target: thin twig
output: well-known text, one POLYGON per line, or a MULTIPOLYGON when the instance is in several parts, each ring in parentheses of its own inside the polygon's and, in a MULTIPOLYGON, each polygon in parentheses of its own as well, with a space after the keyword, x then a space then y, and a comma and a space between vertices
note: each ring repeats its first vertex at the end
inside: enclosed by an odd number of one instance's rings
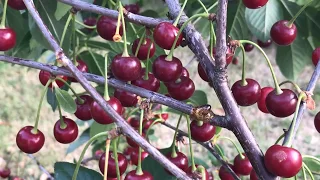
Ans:
POLYGON ((54 180, 54 177, 51 176, 50 172, 47 171, 40 163, 32 154, 28 154, 28 158, 29 157, 34 161, 35 161, 40 170, 46 174, 50 180, 54 180))

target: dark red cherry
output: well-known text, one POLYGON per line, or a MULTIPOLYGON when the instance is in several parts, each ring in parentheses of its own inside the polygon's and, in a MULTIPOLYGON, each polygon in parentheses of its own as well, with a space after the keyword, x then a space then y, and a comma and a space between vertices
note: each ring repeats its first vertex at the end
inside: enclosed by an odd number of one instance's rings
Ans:
MULTIPOLYGON (((134 148, 130 155, 130 158, 133 165, 137 165, 138 164, 139 152, 139 148, 134 148)), ((147 157, 148 157, 149 154, 146 152, 144 150, 141 154, 141 159, 142 157, 141 161, 142 161, 147 157)))
MULTIPOLYGON (((116 162, 114 158, 114 152, 110 151, 109 153, 107 173, 107 177, 111 178, 115 178, 117 177, 116 170, 116 162)), ((118 157, 118 163, 120 174, 120 175, 124 174, 127 168, 128 163, 126 157, 121 153, 117 153, 118 157)), ((105 162, 105 153, 103 153, 100 158, 99 161, 99 168, 102 174, 104 174, 105 162)))
MULTIPOLYGON (((221 180, 234 180, 233 176, 231 175, 227 169, 222 166, 221 166, 219 170, 219 176, 221 180)), ((232 164, 228 164, 233 171, 235 171, 234 166, 232 164)), ((235 174, 238 176, 239 178, 239 174, 235 174)))
MULTIPOLYGON (((135 148, 131 147, 132 146, 128 146, 124 149, 123 153, 125 156, 130 157, 131 153, 133 152, 135 148)), ((129 159, 131 158, 126 158, 129 159)))
POLYGON ((300 152, 293 148, 277 145, 272 145, 266 152, 264 158, 264 162, 266 167, 269 172, 277 176, 279 176, 285 178, 290 178, 296 175, 300 170, 302 166, 302 157, 300 153, 300 152))
MULTIPOLYGON (((169 160, 179 168, 184 171, 186 171, 188 168, 188 160, 187 156, 180 152, 176 152, 176 157, 172 157, 172 152, 170 152, 166 154, 166 156, 168 159, 169 160)), ((166 170, 169 174, 171 174, 170 172, 166 170)))
POLYGON ((242 80, 240 80, 234 83, 231 89, 234 97, 238 105, 243 106, 249 106, 255 103, 259 100, 261 92, 261 90, 260 86, 258 82, 252 79, 247 78, 246 80, 247 84, 243 86, 242 84, 242 80))
POLYGON ((111 66, 111 70, 114 76, 118 79, 124 81, 131 81, 139 79, 141 77, 141 73, 142 67, 141 69, 141 64, 138 58, 134 57, 125 57, 121 55, 116 55, 112 61, 111 66))
POLYGON ((272 44, 272 40, 270 39, 265 42, 258 40, 257 41, 258 45, 263 48, 267 48, 268 47, 272 44))
POLYGON ((193 94, 195 90, 195 86, 193 82, 190 78, 183 76, 181 76, 178 80, 170 82, 169 82, 165 84, 171 97, 178 100, 186 100, 190 98, 193 94))
POLYGON ((234 159, 234 169, 235 173, 242 175, 249 175, 253 168, 248 158, 245 154, 246 153, 242 153, 242 154, 244 157, 244 159, 241 158, 240 154, 237 155, 234 159))
POLYGON ((123 90, 117 89, 116 89, 114 93, 114 96, 121 102, 122 106, 127 107, 132 107, 136 105, 138 100, 137 97, 137 95, 123 90))
POLYGON ((254 49, 254 45, 247 43, 245 43, 244 46, 245 51, 248 52, 252 51, 254 49))
POLYGON ((6 51, 11 49, 15 46, 16 42, 16 34, 14 30, 8 27, 1 29, 0 30, 0 51, 6 51))
POLYGON ((138 4, 128 4, 124 6, 125 9, 130 12, 134 14, 139 14, 140 8, 138 4))
POLYGON ((319 47, 315 49, 312 54, 312 61, 315 66, 316 66, 318 62, 320 59, 320 47, 319 47))
POLYGON ((26 9, 26 7, 23 1, 24 0, 8 0, 8 6, 9 6, 14 9, 17 10, 22 10, 26 9))
POLYGON ((320 134, 320 112, 318 112, 314 119, 314 124, 316 129, 320 134))
POLYGON ((216 127, 211 125, 210 123, 204 123, 200 126, 199 126, 197 121, 192 121, 190 125, 192 139, 193 139, 197 141, 204 142, 209 141, 214 135, 216 131, 216 127))
MULTIPOLYGON (((117 23, 117 19, 111 18, 106 16, 102 16, 98 19, 97 26, 97 31, 100 36, 104 39, 106 40, 113 41, 113 36, 115 35, 116 31, 117 23)), ((119 33, 122 37, 123 31, 123 29, 122 24, 121 22, 119 33)))
POLYGON ((10 176, 11 170, 8 168, 2 168, 4 169, 0 169, 0 177, 4 178, 8 178, 10 176))
POLYGON ((182 71, 181 76, 184 76, 189 78, 189 74, 188 70, 184 67, 182 67, 182 71))
POLYGON ((287 46, 288 45, 292 44, 295 39, 297 35, 297 29, 294 23, 289 28, 288 23, 290 22, 286 20, 280 20, 273 25, 270 31, 270 35, 273 41, 279 45, 287 46))
POLYGON ((261 89, 261 94, 259 100, 257 101, 257 105, 259 110, 265 113, 269 113, 269 112, 266 106, 266 98, 268 94, 272 91, 273 91, 274 88, 270 87, 265 87, 261 89))
MULTIPOLYGON (((152 58, 154 54, 156 49, 154 44, 151 39, 147 38, 145 38, 144 42, 142 42, 140 47, 138 51, 137 57, 141 60, 146 60, 148 57, 148 53, 150 47, 150 51, 149 58, 152 58)), ((140 39, 137 39, 133 42, 132 47, 132 54, 135 54, 138 46, 139 44, 140 39)))
POLYGON ((268 1, 269 0, 242 0, 243 4, 248 8, 251 9, 255 9, 265 6, 268 1))
POLYGON ((93 101, 93 98, 91 96, 87 95, 81 95, 80 97, 83 101, 82 105, 78 100, 79 99, 75 99, 75 101, 77 105, 77 109, 75 113, 74 113, 77 118, 81 120, 86 121, 92 119, 91 110, 91 105, 93 101))
POLYGON ((238 57, 234 57, 232 61, 232 64, 237 65, 238 65, 239 61, 238 57))
MULTIPOLYGON (((113 123, 113 121, 111 117, 102 109, 98 103, 94 101, 91 105, 91 113, 92 117, 97 123, 104 124, 109 124, 113 123)), ((116 98, 111 96, 109 100, 107 102, 117 113, 121 115, 123 109, 120 101, 116 98)))
MULTIPOLYGON (((162 119, 166 121, 168 119, 169 115, 168 113, 162 113, 161 116, 162 119)), ((156 115, 156 118, 160 118, 159 115, 156 115)))
MULTIPOLYGON (((77 68, 80 72, 84 73, 88 73, 88 69, 89 70, 87 65, 84 61, 80 60, 77 60, 78 66, 77 64, 77 68)), ((78 82, 75 78, 71 77, 67 78, 72 82, 78 82)))
POLYGON ((207 82, 209 82, 209 79, 205 71, 201 65, 202 64, 198 63, 198 73, 201 78, 202 79, 207 82))
MULTIPOLYGON (((228 47, 227 49, 226 56, 226 62, 228 66, 231 62, 232 62, 234 54, 233 55, 232 49, 228 47)), ((213 49, 213 56, 215 56, 216 50, 215 46, 213 49)))
POLYGON ((149 72, 148 74, 148 78, 147 80, 145 74, 142 75, 139 79, 132 81, 132 84, 139 87, 152 91, 157 92, 159 90, 160 86, 160 82, 153 74, 149 72))
MULTIPOLYGON (((170 23, 168 22, 161 22, 155 27, 153 35, 154 40, 157 45, 164 49, 169 50, 170 50, 172 46, 179 31, 179 29, 170 23)), ((182 36, 181 33, 176 44, 176 47, 179 46, 182 40, 182 36)))
POLYGON ((59 119, 56 123, 55 123, 53 131, 55 139, 59 142, 63 144, 67 144, 72 142, 77 138, 78 134, 78 127, 76 123, 72 120, 68 118, 64 117, 63 118, 64 123, 65 121, 66 127, 61 127, 61 123, 59 119))
POLYGON ((174 57, 173 56, 172 60, 166 60, 167 55, 159 55, 161 56, 157 57, 153 63, 152 69, 153 71, 154 76, 161 81, 165 82, 169 82, 177 80, 180 76, 182 72, 182 64, 180 60, 178 58, 174 57))
MULTIPOLYGON (((90 26, 95 26, 97 23, 97 19, 94 17, 89 17, 85 19, 84 18, 83 22, 85 25, 90 26)), ((87 30, 91 30, 93 29, 89 29, 87 30)))
POLYGON ((257 175, 253 169, 250 174, 250 180, 259 180, 257 175))
MULTIPOLYGON (((39 73, 39 79, 42 85, 45 86, 46 84, 52 76, 50 73, 50 72, 42 70, 39 73)), ((55 81, 59 88, 61 88, 64 84, 65 83, 59 80, 57 80, 55 81)), ((67 81, 67 77, 62 75, 59 75, 58 77, 66 81, 67 81)), ((52 83, 47 87, 52 88, 52 83)))
POLYGON ((38 152, 43 146, 45 141, 45 137, 41 131, 38 128, 37 133, 32 132, 34 128, 35 127, 29 126, 25 126, 27 127, 23 127, 18 133, 16 137, 16 143, 20 150, 28 154, 32 154, 38 152))
POLYGON ((282 93, 278 95, 275 90, 272 91, 267 95, 266 100, 266 106, 268 110, 270 113, 271 114, 277 117, 286 117, 291 115, 295 112, 297 101, 297 97, 295 93, 289 89, 282 89, 283 93, 282 93))
MULTIPOLYGON (((192 166, 189 166, 188 169, 187 168, 185 172, 186 172, 188 176, 192 177, 192 179, 202 179, 201 172, 195 171, 193 173, 192 168, 192 166)), ((209 180, 209 176, 210 176, 206 169, 205 170, 205 180, 209 180)), ((196 164, 194 165, 197 167, 200 165, 196 164)))
POLYGON ((143 123, 143 131, 146 132, 150 127, 154 121, 152 120, 144 120, 143 123))
MULTIPOLYGON (((130 138, 128 137, 126 137, 127 143, 132 147, 137 148, 140 146, 130 138)), ((144 137, 146 136, 145 133, 142 133, 142 137, 146 138, 144 137)))
POLYGON ((132 127, 135 129, 139 129, 139 127, 140 119, 135 117, 133 118, 131 118, 129 122, 129 123, 131 126, 132 127))
POLYGON ((129 172, 126 176, 124 180, 153 180, 153 176, 148 172, 147 171, 143 171, 143 174, 142 175, 138 175, 136 172, 136 170, 133 170, 129 172))

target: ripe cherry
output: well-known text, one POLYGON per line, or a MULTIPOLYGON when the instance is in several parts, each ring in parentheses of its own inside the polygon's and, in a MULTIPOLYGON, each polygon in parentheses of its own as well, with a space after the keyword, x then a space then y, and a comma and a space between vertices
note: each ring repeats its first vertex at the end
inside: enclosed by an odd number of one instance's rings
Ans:
MULTIPOLYGON (((188 168, 188 160, 187 156, 180 152, 176 152, 176 157, 172 157, 172 152, 170 152, 166 154, 166 156, 168 159, 169 160, 179 168, 184 171, 186 171, 188 168)), ((166 170, 169 174, 171 174, 170 172, 166 170)))
POLYGON ((74 113, 77 118, 81 120, 86 121, 92 119, 91 110, 91 105, 93 102, 93 98, 91 96, 87 95, 81 95, 80 97, 83 101, 82 105, 78 100, 79 99, 75 99, 75 101, 77 105, 77 109, 75 113, 74 113))
MULTIPOLYGON (((80 60, 77 60, 78 66, 77 64, 77 68, 80 72, 84 73, 88 73, 88 69, 89 70, 87 65, 84 61, 80 60)), ((75 78, 71 77, 67 78, 72 82, 78 82, 75 78)))
POLYGON ((128 4, 124 6, 125 9, 130 12, 134 14, 139 14, 140 8, 138 4, 128 4))
MULTIPOLYGON (((114 178, 118 177, 117 176, 116 171, 116 162, 114 158, 114 152, 112 152, 110 151, 109 153, 107 173, 107 177, 114 178)), ((118 165, 120 173, 120 175, 124 174, 127 168, 128 163, 126 157, 121 153, 117 153, 118 157, 118 165)), ((99 161, 99 168, 102 174, 104 174, 105 162, 105 153, 103 153, 100 158, 99 161)))
POLYGON ((289 116, 295 112, 297 101, 297 97, 295 93, 289 89, 282 89, 283 93, 282 93, 278 95, 276 92, 276 90, 271 91, 267 96, 265 102, 266 102, 266 106, 267 108, 270 113, 271 114, 277 117, 285 117, 289 116))
MULTIPOLYGON (((98 19, 97 26, 97 31, 100 36, 104 39, 106 40, 113 41, 113 36, 115 35, 116 31, 117 23, 117 19, 111 18, 106 16, 102 16, 98 19)), ((122 37, 123 31, 123 29, 122 24, 121 22, 120 27, 119 33, 122 37)))
POLYGON ((263 48, 267 48, 268 47, 272 44, 272 40, 270 39, 265 42, 258 40, 257 41, 258 45, 263 48))
POLYGON ((153 180, 153 176, 148 172, 147 171, 143 171, 143 174, 142 175, 138 175, 136 172, 136 170, 133 170, 129 172, 126 176, 124 180, 153 180))
POLYGON ((130 119, 129 123, 131 126, 132 127, 135 129, 139 129, 139 125, 140 121, 139 118, 134 117, 130 119))
POLYGON ((259 180, 257 175, 253 169, 250 174, 250 180, 259 180))
POLYGON ((132 81, 132 84, 139 87, 152 91, 157 92, 159 90, 160 86, 160 82, 153 74, 149 72, 148 75, 148 79, 146 79, 146 77, 144 73, 143 74, 139 79, 132 81))
MULTIPOLYGON (((139 148, 134 148, 130 155, 130 158, 133 165, 137 165, 138 164, 139 152, 139 148)), ((148 157, 149 154, 147 152, 143 151, 142 150, 141 157, 141 161, 142 161, 147 157, 148 157)))
MULTIPOLYGON (((221 166, 219 170, 219 176, 221 180, 234 180, 233 176, 229 172, 225 167, 221 166)), ((231 164, 228 164, 230 168, 234 171, 235 171, 234 168, 235 167, 231 164)), ((238 177, 239 175, 235 172, 238 177)))
POLYGON ((59 142, 63 144, 67 144, 72 142, 77 138, 78 134, 78 127, 76 123, 72 120, 68 118, 64 117, 63 116, 63 120, 65 123, 66 127, 61 127, 61 121, 59 120, 55 123, 53 131, 55 139, 59 142))
POLYGON ((277 145, 273 145, 267 150, 265 154, 264 161, 266 167, 269 172, 277 176, 279 176, 285 178, 290 178, 296 175, 300 170, 302 166, 302 157, 300 153, 300 152, 293 148, 277 145))
POLYGON ((252 51, 254 49, 254 45, 247 43, 245 43, 244 46, 245 51, 248 52, 252 51))
MULTIPOLYGON (((232 49, 228 47, 227 49, 226 56, 226 62, 228 66, 231 62, 232 62, 234 54, 233 55, 232 49)), ((214 46, 213 48, 213 57, 214 57, 216 52, 216 48, 214 46)))
POLYGON ((97 159, 101 159, 99 158, 104 154, 103 150, 100 150, 100 149, 95 152, 95 156, 97 159))
POLYGON ((132 107, 136 105, 138 101, 137 96, 137 95, 123 90, 117 89, 116 89, 114 93, 114 96, 121 102, 122 106, 127 107, 132 107))
POLYGON ((193 94, 195 90, 195 86, 193 82, 190 78, 183 76, 180 77, 180 78, 175 81, 169 82, 165 84, 171 97, 178 100, 186 100, 190 98, 193 94))
POLYGON ((198 123, 197 121, 193 121, 190 123, 190 127, 192 139, 197 140, 195 141, 205 142, 211 140, 214 135, 216 131, 216 127, 211 125, 210 123, 205 123, 204 121, 202 125, 198 125, 198 123))
POLYGON ((237 65, 238 65, 239 61, 238 57, 234 57, 232 61, 232 64, 237 65))
POLYGON ((265 113, 269 113, 269 112, 266 106, 266 98, 268 94, 272 91, 273 91, 273 88, 271 87, 265 87, 261 89, 261 94, 259 100, 257 101, 257 105, 259 110, 265 113))
POLYGON ((11 172, 12 171, 8 168, 2 168, 4 169, 0 169, 0 177, 4 178, 8 178, 10 176, 11 172))
MULTIPOLYGON (((173 44, 178 33, 179 29, 170 23, 168 22, 161 22, 155 27, 153 35, 154 40, 157 45, 164 49, 169 50, 170 50, 173 45, 173 44)), ((181 33, 176 44, 176 47, 179 46, 182 40, 182 36, 181 33)))
POLYGON ((126 57, 119 54, 120 55, 116 55, 112 61, 111 65, 111 69, 114 76, 118 79, 124 81, 131 81, 139 79, 141 76, 141 70, 142 72, 141 64, 138 58, 136 57, 126 57))
MULTIPOLYGON (((187 168, 185 172, 186 172, 188 176, 192 177, 192 179, 202 179, 201 173, 197 171, 193 172, 192 170, 192 166, 189 166, 188 169, 187 168)), ((205 180, 209 180, 209 174, 205 168, 205 180)), ((200 165, 196 164, 194 165, 197 167, 200 165)))
MULTIPOLYGON (((161 116, 162 119, 166 121, 168 119, 169 115, 168 113, 162 113, 161 116)), ((154 116, 157 118, 160 118, 159 115, 154 116)))
MULTIPOLYGON (((45 86, 46 84, 52 76, 50 73, 50 72, 42 70, 39 73, 39 79, 42 85, 45 86)), ((57 80, 55 81, 59 88, 61 88, 64 84, 65 83, 59 80, 57 80)), ((62 75, 59 75, 58 77, 66 81, 67 81, 67 77, 62 75)), ((52 88, 52 83, 47 87, 52 88)))
MULTIPOLYGON (((109 124, 113 123, 113 121, 111 117, 102 109, 98 103, 94 101, 91 105, 91 113, 92 117, 97 123, 104 124, 109 124)), ((121 103, 118 99, 114 97, 110 97, 110 98, 107 102, 117 113, 121 115, 122 111, 122 107, 121 103)))
POLYGON ((16 42, 16 34, 14 30, 8 27, 6 28, 0 29, 0 51, 6 51, 11 49, 15 46, 16 42))
POLYGON ((32 154, 38 152, 43 146, 45 141, 45 137, 42 132, 38 129, 36 133, 34 132, 33 131, 34 127, 30 126, 28 126, 21 128, 16 137, 16 143, 20 150, 28 154, 32 154))
POLYGON ((314 119, 314 124, 316 129, 320 134, 320 112, 318 112, 314 119))
MULTIPOLYGON (((94 17, 89 17, 85 19, 84 18, 83 22, 85 25, 90 26, 95 26, 97 23, 97 19, 94 17)), ((90 32, 94 29, 87 28, 85 29, 90 32)))
POLYGON ((259 99, 261 93, 261 89, 259 84, 257 81, 247 78, 249 79, 246 79, 247 84, 243 86, 242 84, 242 80, 240 80, 234 83, 231 89, 234 97, 238 105, 243 106, 249 106, 257 102, 259 99))
MULTIPOLYGON (((137 57, 141 60, 146 60, 148 57, 148 53, 150 47, 150 51, 149 58, 152 58, 155 52, 156 48, 154 44, 151 39, 147 38, 145 38, 144 42, 142 42, 140 47, 138 51, 137 57)), ((135 54, 138 46, 139 44, 140 39, 136 39, 133 43, 132 46, 132 54, 135 54)))
POLYGON ((156 58, 153 64, 152 68, 154 76, 158 79, 165 82, 168 82, 177 80, 180 76, 182 72, 182 64, 180 60, 178 58, 174 57, 173 57, 171 61, 167 60, 166 59, 167 56, 165 55, 160 55, 160 56, 156 58))
POLYGON ((319 47, 315 49, 312 54, 312 61, 315 66, 316 66, 318 62, 320 59, 320 47, 319 47))
POLYGON ((242 154, 244 157, 244 159, 241 158, 240 154, 237 155, 234 159, 234 169, 235 173, 242 175, 249 175, 253 168, 248 158, 245 154, 246 153, 242 153, 242 154))
POLYGON ((290 22, 286 20, 280 20, 273 25, 270 32, 270 35, 273 41, 279 45, 287 46, 288 45, 292 44, 295 39, 297 35, 297 29, 295 25, 293 23, 290 27, 288 24, 290 22))
POLYGON ((248 8, 251 9, 255 9, 263 7, 268 1, 269 0, 242 0, 243 4, 248 8))
POLYGON ((26 9, 26 7, 23 1, 24 0, 8 0, 8 6, 9 6, 14 9, 17 10, 22 10, 26 9))
POLYGON ((145 132, 149 129, 151 125, 154 121, 152 120, 144 120, 143 123, 143 131, 145 132))
MULTIPOLYGON (((128 137, 126 137, 127 143, 132 147, 137 148, 140 146, 130 138, 128 137)), ((142 133, 142 137, 145 138, 146 136, 146 134, 144 133, 142 133)))
POLYGON ((184 67, 182 67, 181 77, 182 76, 184 76, 189 78, 189 74, 188 70, 184 67))
POLYGON ((198 67, 198 73, 201 78, 202 79, 207 82, 209 82, 209 79, 205 71, 199 62, 198 67))
MULTIPOLYGON (((125 156, 130 157, 131 153, 133 152, 135 148, 131 147, 132 146, 128 146, 124 149, 123 153, 125 156)), ((126 158, 129 159, 131 158, 126 158)))

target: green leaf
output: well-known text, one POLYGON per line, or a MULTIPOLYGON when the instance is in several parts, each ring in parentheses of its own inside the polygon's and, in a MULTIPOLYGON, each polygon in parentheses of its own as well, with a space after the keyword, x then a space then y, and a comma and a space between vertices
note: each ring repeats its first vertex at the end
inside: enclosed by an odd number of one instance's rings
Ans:
MULTIPOLYGON (((76 165, 76 164, 65 162, 56 162, 54 166, 54 175, 55 179, 64 180, 69 180, 72 178, 76 165)), ((99 173, 93 170, 80 166, 80 168, 77 176, 77 180, 89 180, 87 179, 94 180, 102 180, 103 178, 103 176, 99 173)))
POLYGON ((93 122, 90 128, 90 138, 97 134, 101 132, 109 131, 115 127, 114 123, 106 125, 103 125, 96 122, 93 122))
POLYGON ((71 95, 66 91, 59 88, 55 88, 56 96, 57 99, 60 105, 63 110, 69 113, 73 113, 75 112, 77 107, 75 102, 71 95))
POLYGON ((187 101, 187 102, 191 102, 194 106, 198 106, 208 104, 208 101, 207 96, 205 92, 201 90, 196 90, 193 94, 187 101))
MULTIPOLYGON (((204 168, 208 169, 210 167, 208 165, 204 160, 197 157, 194 157, 195 164, 202 165, 204 168)), ((191 158, 189 155, 188 159, 190 159, 189 164, 190 167, 191 165, 191 158)))
POLYGON ((55 89, 51 90, 53 89, 48 89, 47 94, 47 102, 51 105, 52 111, 55 111, 57 107, 57 99, 55 95, 55 89))
POLYGON ((89 133, 90 129, 88 127, 80 136, 77 140, 71 143, 67 149, 66 154, 68 154, 72 152, 78 148, 82 145, 86 143, 88 140, 89 142, 90 137, 89 133))
MULTIPOLYGON (((320 172, 320 162, 315 160, 311 158, 307 158, 305 157, 304 156, 303 161, 308 167, 312 172, 319 174, 320 172)), ((317 156, 317 158, 320 158, 320 156, 317 156)))
POLYGON ((237 40, 245 39, 249 39, 250 37, 249 30, 246 24, 245 15, 245 9, 246 9, 242 2, 243 1, 230 1, 228 5, 227 18, 227 34, 231 36, 234 39, 239 39, 237 40))
MULTIPOLYGON (((302 6, 308 3, 310 1, 306 0, 288 0, 295 3, 301 6, 302 6)), ((315 0, 315 1, 312 2, 309 6, 317 9, 320 10, 320 1, 315 0)))
MULTIPOLYGON (((94 52, 92 52, 86 51, 82 53, 78 56, 84 61, 85 61, 89 69, 89 72, 95 74, 99 75, 103 75, 105 70, 105 58, 101 55, 94 52)), ((108 55, 108 65, 110 65, 112 59, 115 54, 111 52, 109 52, 108 55)))
POLYGON ((54 15, 56 19, 57 20, 59 21, 62 17, 66 15, 72 7, 72 6, 59 2, 57 4, 57 8, 54 14, 54 15))
POLYGON ((279 0, 269 0, 269 1, 265 6, 258 9, 249 9, 247 8, 245 12, 245 16, 247 23, 248 27, 253 35, 264 42, 270 39, 270 30, 274 23, 278 21, 283 19, 283 11, 280 3, 279 0))

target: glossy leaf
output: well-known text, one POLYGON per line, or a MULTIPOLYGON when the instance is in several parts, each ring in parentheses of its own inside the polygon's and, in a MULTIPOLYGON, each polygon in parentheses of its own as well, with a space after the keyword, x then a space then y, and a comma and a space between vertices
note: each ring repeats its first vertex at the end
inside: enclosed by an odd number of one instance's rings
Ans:
MULTIPOLYGON (((54 166, 54 175, 55 179, 64 180, 69 180, 72 178, 76 165, 76 164, 65 162, 56 162, 54 166)), ((100 173, 90 169, 80 166, 80 168, 77 176, 77 180, 89 180, 87 179, 94 180, 102 180, 103 178, 103 177, 100 173)))
POLYGON ((58 101, 60 105, 63 110, 69 113, 73 113, 75 112, 77 107, 75 102, 71 95, 66 91, 58 88, 55 88, 55 94, 58 101))
POLYGON ((208 104, 208 101, 207 96, 205 92, 201 90, 196 90, 193 94, 193 95, 186 101, 191 103, 195 106, 198 106, 208 104))
POLYGON ((91 126, 90 129, 90 134, 89 132, 90 137, 92 137, 97 134, 101 132, 109 131, 115 127, 116 126, 112 123, 113 124, 103 125, 98 123, 94 121, 91 126))
POLYGON ((243 1, 232 1, 228 3, 227 26, 227 34, 231 36, 234 39, 249 39, 250 37, 249 30, 246 24, 245 15, 245 9, 246 9, 242 2, 243 1))
POLYGON ((80 137, 70 144, 68 148, 67 149, 66 154, 68 154, 74 151, 82 145, 86 143, 88 140, 89 142, 90 137, 89 133, 90 129, 89 128, 85 130, 80 136, 80 137))
MULTIPOLYGON (((320 172, 320 162, 315 160, 316 159, 309 158, 305 158, 307 157, 303 158, 303 161, 308 167, 312 172, 317 173, 319 174, 320 172)), ((318 160, 320 157, 320 156, 317 156, 318 160)))

